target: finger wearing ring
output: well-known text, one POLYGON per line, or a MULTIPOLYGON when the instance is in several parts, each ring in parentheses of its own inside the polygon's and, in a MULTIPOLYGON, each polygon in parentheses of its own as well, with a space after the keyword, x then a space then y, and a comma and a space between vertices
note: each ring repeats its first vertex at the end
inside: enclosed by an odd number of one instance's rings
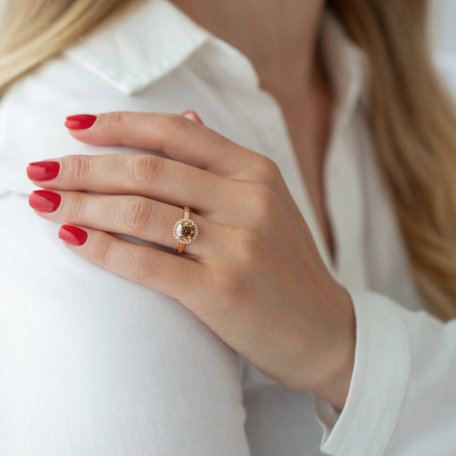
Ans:
MULTIPOLYGON (((78 192, 66 191, 53 192, 40 190, 33 192, 29 199, 29 203, 41 217, 63 223, 81 226, 112 233, 117 233, 134 237, 173 249, 177 243, 170 226, 174 225, 181 214, 182 209, 173 205, 143 197, 126 195, 92 195, 78 192)), ((194 220, 180 219, 184 221, 180 233, 183 237, 181 241, 184 245, 194 239, 193 235, 198 229, 196 222, 201 226, 201 221, 204 217, 204 233, 200 233, 198 242, 185 253, 202 258, 209 250, 208 245, 215 245, 214 233, 220 233, 220 226, 215 222, 198 214, 192 213, 194 220)))

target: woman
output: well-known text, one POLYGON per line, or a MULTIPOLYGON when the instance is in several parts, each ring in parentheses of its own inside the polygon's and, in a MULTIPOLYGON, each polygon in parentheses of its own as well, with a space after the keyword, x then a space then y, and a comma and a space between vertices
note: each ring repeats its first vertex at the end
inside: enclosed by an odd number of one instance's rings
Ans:
POLYGON ((456 338, 455 193, 452 187, 456 169, 453 105, 430 64, 425 33, 427 2, 333 1, 214 1, 52 1, 9 3, 2 37, 0 162, 2 222, 0 361, 0 448, 5 455, 318 455, 448 455, 456 453, 456 338))

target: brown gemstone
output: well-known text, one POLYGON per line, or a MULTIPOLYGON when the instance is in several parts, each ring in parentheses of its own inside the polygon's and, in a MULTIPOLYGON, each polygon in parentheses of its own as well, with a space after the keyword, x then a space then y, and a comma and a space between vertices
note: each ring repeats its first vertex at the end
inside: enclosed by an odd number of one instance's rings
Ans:
POLYGON ((182 220, 177 224, 175 232, 180 242, 187 243, 191 241, 196 237, 197 233, 197 228, 195 224, 190 220, 182 220))

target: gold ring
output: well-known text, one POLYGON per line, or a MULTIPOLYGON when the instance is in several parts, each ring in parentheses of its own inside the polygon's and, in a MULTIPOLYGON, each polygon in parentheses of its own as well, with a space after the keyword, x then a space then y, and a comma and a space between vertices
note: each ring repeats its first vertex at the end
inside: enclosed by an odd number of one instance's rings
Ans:
POLYGON ((186 205, 184 208, 184 218, 177 221, 173 228, 173 235, 176 240, 179 241, 179 245, 177 251, 178 254, 182 253, 186 245, 192 242, 196 237, 198 233, 198 228, 196 224, 193 220, 189 219, 190 212, 190 208, 186 205))

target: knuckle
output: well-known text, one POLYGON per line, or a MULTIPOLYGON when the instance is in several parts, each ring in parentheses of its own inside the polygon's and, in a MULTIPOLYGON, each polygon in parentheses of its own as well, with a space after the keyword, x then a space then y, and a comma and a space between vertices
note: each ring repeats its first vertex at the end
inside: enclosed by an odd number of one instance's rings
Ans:
POLYGON ((277 203, 277 196, 274 190, 270 186, 263 182, 256 182, 252 183, 248 183, 249 187, 247 191, 249 208, 250 212, 256 221, 262 221, 269 218, 277 203))
POLYGON ((127 112, 125 111, 113 111, 115 112, 110 112, 106 119, 105 120, 109 129, 115 132, 122 128, 124 124, 125 126, 127 112))
POLYGON ((83 221, 87 218, 88 206, 88 199, 81 194, 75 193, 71 196, 71 198, 65 206, 70 207, 69 212, 70 212, 69 216, 75 221, 83 221))
POLYGON ((172 113, 167 113, 160 116, 161 125, 160 123, 161 128, 165 131, 169 131, 171 132, 181 128, 185 128, 188 124, 187 120, 182 116, 178 114, 172 113))
POLYGON ((260 181, 268 184, 272 184, 281 178, 281 172, 276 162, 268 157, 259 154, 259 158, 256 167, 256 171, 260 181))
POLYGON ((151 278, 156 277, 159 272, 160 274, 160 262, 153 256, 140 251, 140 252, 133 253, 130 262, 131 267, 131 271, 136 280, 141 283, 146 284, 150 281, 151 278))
POLYGON ((166 149, 170 141, 175 136, 178 131, 182 131, 184 129, 189 128, 188 124, 193 122, 189 122, 186 118, 178 114, 170 113, 161 113, 151 118, 151 122, 153 123, 153 128, 157 143, 161 149, 166 149))
POLYGON ((126 226, 128 230, 133 231, 141 231, 149 226, 151 220, 152 206, 143 198, 132 198, 127 200, 123 209, 122 214, 122 218, 121 222, 126 226))
POLYGON ((90 158, 89 156, 77 154, 69 156, 64 160, 68 162, 64 164, 64 169, 67 170, 71 178, 76 182, 82 182, 86 180, 90 174, 90 158))
POLYGON ((238 255, 242 258, 248 259, 257 258, 259 253, 264 246, 264 240, 262 235, 257 229, 244 227, 239 230, 237 245, 238 255))
POLYGON ((245 287, 244 282, 238 271, 232 271, 228 269, 225 269, 218 279, 216 283, 216 293, 220 294, 226 302, 231 305, 236 302, 239 297, 242 293, 245 287))
POLYGON ((113 263, 113 243, 107 238, 101 241, 97 242, 92 253, 92 256, 95 262, 100 265, 107 268, 113 263))
POLYGON ((160 158, 151 156, 144 154, 144 156, 133 157, 130 161, 130 174, 131 180, 135 183, 143 184, 147 184, 155 180, 157 176, 161 174, 163 167, 163 162, 160 158))

